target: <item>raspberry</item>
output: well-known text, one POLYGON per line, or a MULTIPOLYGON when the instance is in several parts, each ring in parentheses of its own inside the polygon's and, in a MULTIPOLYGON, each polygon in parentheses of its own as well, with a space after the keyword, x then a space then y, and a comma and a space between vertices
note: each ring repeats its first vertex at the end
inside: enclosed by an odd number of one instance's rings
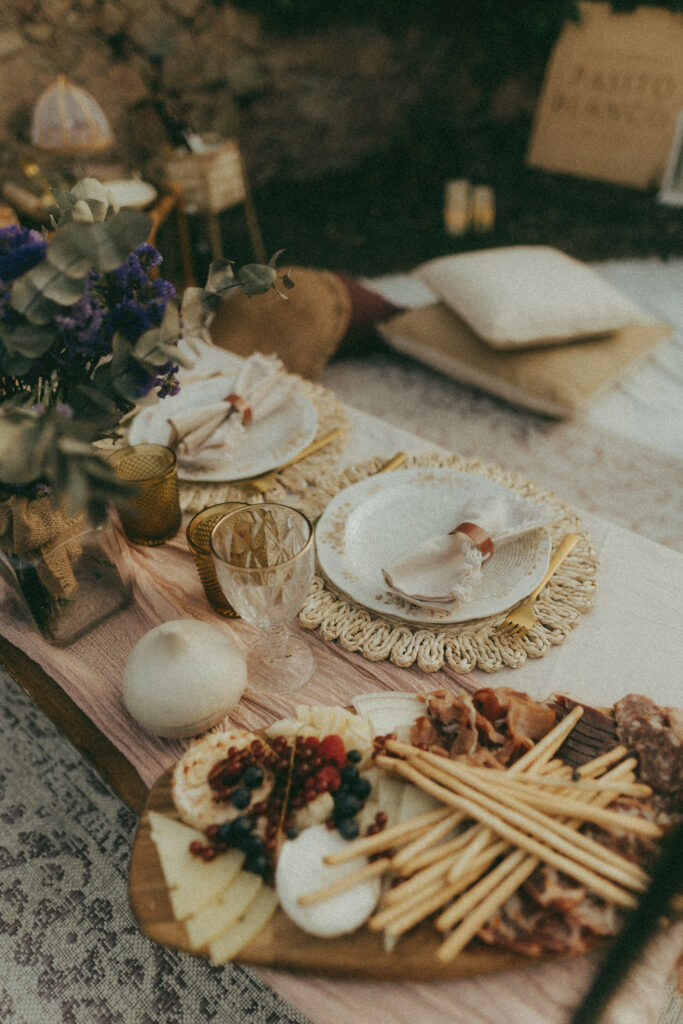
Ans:
POLYGON ((341 769, 346 764, 346 749, 343 741, 340 736, 333 734, 325 737, 321 742, 318 749, 318 754, 326 761, 331 762, 341 769))
POLYGON ((337 790, 341 783, 341 778, 338 769, 331 765, 323 766, 317 773, 314 782, 315 789, 319 792, 329 791, 333 792, 337 790))

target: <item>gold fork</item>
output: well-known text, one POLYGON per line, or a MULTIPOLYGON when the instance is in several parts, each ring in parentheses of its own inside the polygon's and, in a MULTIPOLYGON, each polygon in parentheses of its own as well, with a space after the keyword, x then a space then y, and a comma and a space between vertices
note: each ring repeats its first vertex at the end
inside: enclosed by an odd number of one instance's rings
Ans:
POLYGON ((571 533, 567 534, 552 556, 544 576, 536 587, 520 604, 510 611, 497 632, 510 636, 519 636, 529 631, 536 623, 537 617, 533 607, 535 601, 550 579, 580 539, 580 535, 571 533))

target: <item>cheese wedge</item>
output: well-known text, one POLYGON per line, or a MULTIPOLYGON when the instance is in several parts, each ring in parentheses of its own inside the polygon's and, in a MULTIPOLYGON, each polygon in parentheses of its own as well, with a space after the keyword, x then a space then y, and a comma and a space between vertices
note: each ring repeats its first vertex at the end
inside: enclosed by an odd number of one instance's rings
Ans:
POLYGON ((184 920, 204 906, 234 881, 244 862, 244 854, 236 850, 229 850, 207 863, 189 852, 189 844, 194 840, 207 841, 202 833, 182 823, 151 811, 148 816, 151 827, 151 835, 156 846, 174 915, 177 920, 184 920))
POLYGON ((226 932, 239 918, 243 916, 263 884, 261 877, 249 871, 240 871, 232 882, 200 910, 185 921, 185 927, 191 946, 195 949, 199 949, 226 932))
POLYGON ((264 885, 260 889, 256 896, 251 902, 243 916, 214 941, 209 944, 209 952, 212 962, 217 965, 222 964, 235 958, 260 932, 270 919, 278 906, 278 898, 274 889, 264 885))

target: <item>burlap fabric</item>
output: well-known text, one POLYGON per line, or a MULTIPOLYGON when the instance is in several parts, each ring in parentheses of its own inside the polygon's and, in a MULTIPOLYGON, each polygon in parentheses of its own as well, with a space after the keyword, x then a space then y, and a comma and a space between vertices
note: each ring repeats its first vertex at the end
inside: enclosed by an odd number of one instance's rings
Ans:
POLYGON ((85 527, 85 517, 83 513, 73 517, 63 509, 56 506, 49 496, 34 499, 12 496, 0 503, 0 550, 6 553, 12 561, 17 559, 34 566, 41 582, 51 596, 55 598, 68 598, 79 587, 72 568, 73 561, 82 553, 79 537, 85 527))

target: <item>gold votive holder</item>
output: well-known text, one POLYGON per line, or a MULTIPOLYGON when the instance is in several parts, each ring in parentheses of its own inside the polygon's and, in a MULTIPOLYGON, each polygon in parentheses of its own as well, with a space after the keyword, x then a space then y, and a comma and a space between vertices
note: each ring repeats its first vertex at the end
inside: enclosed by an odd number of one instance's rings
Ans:
POLYGON ((229 512, 244 506, 244 502, 223 502, 209 507, 199 512, 191 519, 186 528, 186 537, 188 546, 193 556, 196 568, 206 596, 212 608, 221 615, 228 617, 239 617, 226 598, 217 577, 210 547, 210 538, 213 526, 229 512))
POLYGON ((110 455, 109 460, 117 475, 138 485, 137 492, 118 501, 117 508, 123 529, 127 537, 132 543, 148 546, 157 546, 174 537, 181 524, 182 516, 179 501, 176 455, 169 447, 155 444, 139 444, 120 449, 110 455))

